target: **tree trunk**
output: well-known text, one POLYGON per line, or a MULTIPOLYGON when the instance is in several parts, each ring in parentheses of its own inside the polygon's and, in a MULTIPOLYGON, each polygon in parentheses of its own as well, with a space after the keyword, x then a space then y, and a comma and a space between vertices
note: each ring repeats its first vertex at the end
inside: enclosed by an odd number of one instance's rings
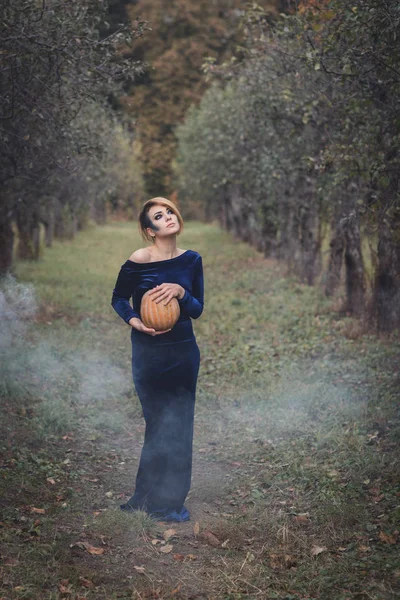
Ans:
POLYGON ((16 214, 16 222, 18 230, 18 234, 17 255, 19 259, 36 260, 39 258, 40 243, 39 236, 40 231, 39 226, 39 221, 36 207, 34 207, 28 202, 24 202, 17 205, 16 214))
POLYGON ((301 250, 300 263, 300 278, 309 285, 313 285, 315 278, 318 274, 320 262, 319 260, 321 243, 319 236, 319 224, 318 205, 315 188, 315 180, 307 176, 303 182, 302 186, 300 216, 299 222, 300 228, 300 246, 301 250))
POLYGON ((3 217, 0 220, 0 276, 7 274, 10 270, 12 266, 13 258, 13 250, 14 236, 11 219, 7 218, 6 214, 1 216, 3 217))
POLYGON ((63 207, 61 203, 58 199, 54 199, 54 226, 53 233, 55 238, 60 239, 65 239, 65 220, 63 207))
POLYGON ((360 315, 364 312, 365 306, 365 275, 361 247, 361 241, 359 215, 354 205, 353 209, 347 220, 345 228, 345 238, 346 244, 344 257, 346 268, 346 307, 347 311, 353 314, 360 315))
POLYGON ((388 332, 396 328, 400 328, 400 237, 399 233, 400 221, 400 217, 394 227, 392 222, 391 225, 385 220, 380 224, 379 230, 378 253, 378 266, 375 280, 374 301, 374 305, 377 321, 379 331, 388 332))
POLYGON ((325 294, 332 297, 340 284, 341 274, 345 245, 345 239, 343 227, 343 218, 341 204, 336 210, 332 220, 332 235, 330 243, 330 255, 326 281, 325 290, 325 294))
POLYGON ((288 267, 291 272, 295 272, 299 251, 299 223, 297 207, 295 199, 295 193, 293 189, 287 187, 282 189, 278 188, 277 193, 279 198, 278 205, 278 216, 279 230, 277 235, 276 252, 277 258, 287 263, 288 267))
POLYGON ((54 202, 50 198, 45 205, 41 208, 40 213, 40 221, 44 228, 44 236, 45 246, 49 248, 52 246, 54 235, 54 227, 55 223, 54 210, 54 202))
POLYGON ((45 223, 44 221, 45 233, 45 244, 48 248, 52 247, 54 235, 54 213, 52 210, 48 217, 45 223))

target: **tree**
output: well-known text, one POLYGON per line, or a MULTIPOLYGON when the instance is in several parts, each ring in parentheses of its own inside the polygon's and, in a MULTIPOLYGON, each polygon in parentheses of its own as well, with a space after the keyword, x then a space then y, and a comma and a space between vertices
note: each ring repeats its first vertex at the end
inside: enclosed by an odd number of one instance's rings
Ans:
MULTIPOLYGON (((0 180, 2 191, 0 211, 0 272, 4 273, 10 268, 12 259, 12 221, 17 223, 20 241, 19 254, 29 259, 37 256, 37 235, 42 209, 47 209, 49 197, 61 181, 67 182, 78 172, 93 149, 90 139, 82 140, 72 125, 83 106, 94 101, 105 106, 104 98, 120 89, 121 81, 134 78, 140 70, 123 52, 124 45, 141 35, 144 24, 138 22, 136 28, 126 27, 100 40, 98 29, 107 8, 106 0, 55 0, 33 3, 29 0, 2 0, 2 33, 0 41, 0 96, 1 102, 0 125, 2 136, 0 148, 0 180)), ((73 196, 67 196, 70 213, 74 202, 73 196)))
POLYGON ((290 268, 305 282, 312 284, 320 269, 322 232, 328 230, 331 240, 328 270, 325 277, 327 294, 332 295, 341 282, 341 270, 345 266, 346 311, 362 315, 366 305, 366 281, 362 239, 377 234, 377 266, 373 291, 373 309, 379 329, 390 330, 400 326, 400 196, 399 192, 400 100, 400 46, 400 5, 395 1, 357 0, 350 5, 343 0, 327 0, 323 3, 303 2, 298 11, 272 24, 258 6, 248 12, 248 56, 242 64, 229 64, 212 70, 217 79, 196 110, 191 111, 178 133, 179 142, 177 170, 182 194, 202 202, 208 214, 223 215, 222 222, 238 236, 287 261, 290 268), (209 192, 205 187, 208 180, 212 186, 209 192))
MULTIPOLYGON (((190 107, 198 104, 208 86, 203 74, 203 64, 209 58, 218 62, 228 60, 233 54, 237 45, 241 43, 242 34, 238 26, 243 15, 247 4, 245 0, 219 0, 212 2, 202 0, 195 2, 191 0, 151 1, 139 0, 132 6, 126 8, 133 20, 137 14, 151 24, 152 32, 134 43, 133 58, 147 63, 147 69, 138 83, 127 95, 123 102, 129 114, 139 121, 139 132, 142 149, 142 160, 147 193, 151 195, 166 195, 172 192, 173 186, 171 165, 175 157, 176 145, 175 131, 190 107)), ((276 18, 282 3, 277 0, 259 0, 270 16, 276 18)))

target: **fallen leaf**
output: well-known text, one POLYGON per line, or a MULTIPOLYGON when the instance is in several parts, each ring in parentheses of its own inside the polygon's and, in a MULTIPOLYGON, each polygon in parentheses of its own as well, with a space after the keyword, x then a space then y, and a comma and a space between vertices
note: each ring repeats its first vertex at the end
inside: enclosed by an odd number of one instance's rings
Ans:
POLYGON ((167 541, 171 538, 177 535, 177 531, 174 529, 169 529, 165 531, 164 530, 163 536, 165 541, 167 541))
POLYGON ((81 576, 80 575, 79 580, 80 582, 83 587, 88 588, 92 588, 94 587, 94 583, 92 581, 81 576))
POLYGON ((186 557, 182 554, 174 554, 173 557, 174 560, 183 561, 185 558, 186 557))
POLYGON ((54 478, 50 477, 49 477, 45 480, 52 485, 55 485, 56 482, 55 482, 54 478))
POLYGON ((332 478, 336 478, 340 476, 340 475, 339 471, 335 469, 330 469, 332 470, 327 471, 327 475, 332 478))
POLYGON ((31 507, 31 512, 39 514, 45 514, 45 509, 33 507, 31 507))
POLYGON ((145 574, 145 567, 141 566, 138 566, 134 565, 134 569, 139 573, 141 574, 145 574))
POLYGON ((69 580, 65 580, 65 579, 60 581, 59 588, 60 593, 65 594, 72 594, 72 590, 70 585, 69 584, 69 580))
POLYGON ((178 593, 181 588, 181 584, 177 584, 179 585, 170 592, 170 596, 173 596, 178 593))
POLYGON ((204 531, 201 536, 201 538, 212 546, 217 547, 221 546, 220 545, 220 541, 219 540, 212 532, 208 531, 204 531))
POLYGON ((295 517, 295 521, 300 524, 305 525, 309 525, 311 521, 310 520, 306 514, 300 514, 295 517))
POLYGON ((106 549, 92 546, 92 545, 87 542, 81 541, 79 541, 74 544, 72 544, 72 546, 76 546, 80 548, 84 549, 89 553, 93 555, 100 555, 104 553, 106 549))
POLYGON ((160 539, 152 539, 151 542, 152 545, 154 546, 162 542, 161 541, 160 539))
POLYGON ((311 555, 313 556, 317 556, 322 553, 326 551, 327 551, 327 547, 325 547, 314 545, 311 550, 311 555))
POLYGON ((345 547, 339 547, 338 550, 340 552, 346 552, 347 550, 347 548, 345 547))
POLYGON ((361 544, 358 548, 360 552, 370 552, 371 550, 372 549, 368 546, 362 545, 361 544))
POLYGON ((196 560, 197 558, 196 556, 192 554, 189 554, 185 557, 189 560, 196 560))
POLYGON ((160 549, 160 552, 165 553, 170 553, 172 551, 173 547, 173 546, 169 544, 164 546, 163 545, 160 549))
POLYGON ((200 526, 198 522, 197 521, 194 525, 193 530, 193 532, 196 538, 199 535, 200 531, 200 526))
POLYGON ((291 556, 287 554, 278 554, 270 553, 269 556, 269 560, 270 566, 274 569, 288 569, 295 565, 296 563, 295 559, 291 556))
POLYGON ((105 496, 108 498, 113 498, 113 492, 111 491, 109 491, 105 493, 105 496))
POLYGON ((393 535, 386 534, 385 532, 381 531, 379 535, 379 539, 383 542, 392 545, 396 544, 398 536, 398 532, 396 530, 393 535))

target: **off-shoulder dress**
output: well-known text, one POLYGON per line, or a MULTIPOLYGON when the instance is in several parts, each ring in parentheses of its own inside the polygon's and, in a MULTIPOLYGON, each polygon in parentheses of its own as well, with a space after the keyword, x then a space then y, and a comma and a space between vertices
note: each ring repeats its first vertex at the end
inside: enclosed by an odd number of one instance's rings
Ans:
POLYGON ((196 386, 199 368, 200 356, 191 321, 202 314, 204 302, 204 290, 202 260, 197 252, 188 250, 174 258, 150 263, 138 263, 128 260, 122 265, 112 297, 112 307, 127 324, 132 317, 140 317, 141 300, 145 292, 161 283, 177 283, 185 289, 185 294, 179 302, 181 315, 172 330, 164 334, 152 336, 131 328, 133 382, 141 403, 146 426, 144 444, 142 450, 134 494, 127 503, 121 506, 124 510, 145 510, 153 516, 162 520, 181 521, 188 520, 190 516, 184 504, 191 483, 193 427, 196 386), (133 308, 129 301, 133 298, 133 308))

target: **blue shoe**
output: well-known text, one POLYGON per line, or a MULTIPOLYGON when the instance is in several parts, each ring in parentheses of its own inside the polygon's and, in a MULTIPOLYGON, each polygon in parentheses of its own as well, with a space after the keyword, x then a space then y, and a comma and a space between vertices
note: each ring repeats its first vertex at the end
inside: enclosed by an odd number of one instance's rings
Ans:
POLYGON ((180 512, 172 511, 164 516, 159 515, 161 514, 151 515, 159 521, 170 522, 182 522, 189 521, 190 519, 190 514, 188 510, 183 506, 180 512))

